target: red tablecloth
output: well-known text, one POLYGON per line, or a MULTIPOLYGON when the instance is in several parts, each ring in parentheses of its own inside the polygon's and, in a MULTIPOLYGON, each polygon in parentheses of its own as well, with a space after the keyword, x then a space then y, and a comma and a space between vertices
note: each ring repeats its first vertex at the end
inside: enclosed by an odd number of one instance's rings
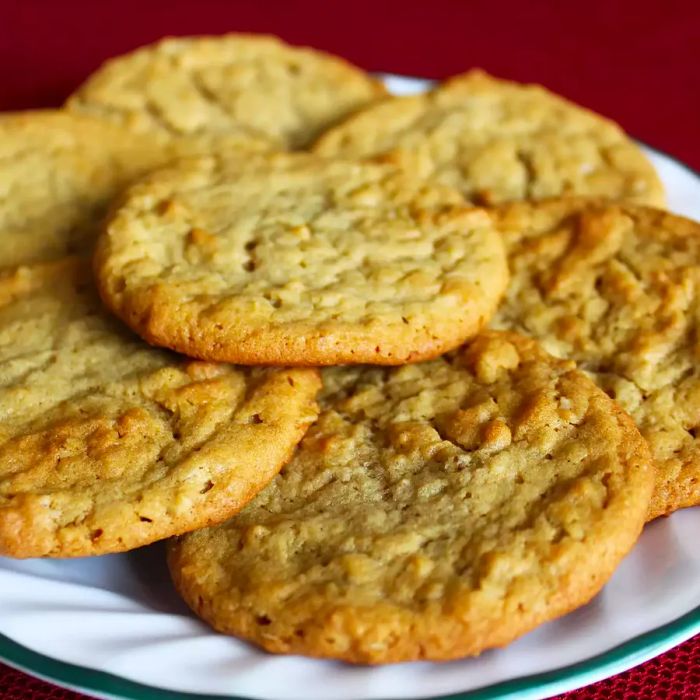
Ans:
MULTIPOLYGON (((368 69, 440 78, 478 65, 502 77, 537 82, 619 121, 631 134, 700 170, 700 3, 696 0, 666 0, 656 3, 590 0, 585 3, 559 1, 431 0, 426 2, 362 0, 348 2, 275 0, 195 0, 186 3, 169 0, 0 0, 0 110, 55 106, 102 60, 168 34, 219 33, 227 31, 271 32, 291 41, 336 52, 368 69)), ((568 695, 567 699, 672 698, 695 700, 700 697, 700 636, 660 658, 610 680, 568 695)), ((78 697, 0 666, 0 698, 63 699, 78 697)))

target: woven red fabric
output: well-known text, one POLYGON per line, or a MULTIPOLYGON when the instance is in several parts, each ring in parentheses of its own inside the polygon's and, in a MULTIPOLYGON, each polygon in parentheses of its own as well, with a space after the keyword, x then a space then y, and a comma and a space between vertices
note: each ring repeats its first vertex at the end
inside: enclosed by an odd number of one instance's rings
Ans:
MULTIPOLYGON (((608 679, 584 688, 557 696, 557 700, 696 700, 700 697, 700 635, 640 666, 608 679)), ((0 697, 4 700, 79 700, 85 696, 57 688, 0 664, 0 697)))
POLYGON ((640 700, 644 699, 655 700, 698 700, 700 696, 700 635, 640 666, 601 682, 560 696, 561 700, 640 700))
MULTIPOLYGON (((227 31, 273 32, 294 43, 307 44, 338 53, 368 69, 440 78, 478 65, 503 77, 541 82, 564 95, 618 120, 629 132, 700 170, 700 140, 697 133, 700 110, 700 3, 696 0, 667 0, 657 3, 589 0, 585 3, 537 0, 469 0, 432 0, 416 4, 402 0, 354 0, 345 3, 323 0, 199 0, 179 3, 172 0, 0 0, 0 110, 56 106, 104 59, 169 34, 220 33, 227 31)), ((700 696, 700 636, 657 659, 602 683, 562 696, 569 700, 618 700, 649 699, 698 700, 700 696)), ((0 665, 0 699, 5 700, 73 700, 78 697, 0 665)))

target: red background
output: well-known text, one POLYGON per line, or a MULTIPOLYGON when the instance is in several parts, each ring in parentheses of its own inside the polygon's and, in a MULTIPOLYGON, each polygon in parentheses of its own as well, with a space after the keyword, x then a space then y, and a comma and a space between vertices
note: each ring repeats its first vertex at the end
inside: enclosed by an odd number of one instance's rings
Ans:
MULTIPOLYGON (((367 69, 441 78, 478 65, 502 77, 537 82, 619 121, 629 133, 700 170, 700 2, 696 0, 644 2, 533 0, 517 2, 486 0, 369 1, 219 0, 0 0, 0 110, 56 106, 104 59, 169 34, 220 33, 227 31, 271 32, 293 43, 306 44, 337 53, 367 69)), ((679 698, 696 700, 700 695, 700 643, 698 639, 640 668, 573 694, 569 698, 679 698)), ((73 696, 0 666, 0 698, 68 698, 73 696)))
POLYGON ((219 33, 232 30, 276 33, 292 43, 308 44, 340 54, 365 68, 439 78, 479 65, 503 77, 538 82, 619 121, 630 133, 700 169, 700 3, 696 0, 667 0, 652 2, 533 0, 514 2, 491 0, 429 0, 420 2, 381 0, 318 1, 270 0, 194 0, 190 2, 163 0, 0 0, 0 110, 56 105, 106 58, 168 34, 219 33))

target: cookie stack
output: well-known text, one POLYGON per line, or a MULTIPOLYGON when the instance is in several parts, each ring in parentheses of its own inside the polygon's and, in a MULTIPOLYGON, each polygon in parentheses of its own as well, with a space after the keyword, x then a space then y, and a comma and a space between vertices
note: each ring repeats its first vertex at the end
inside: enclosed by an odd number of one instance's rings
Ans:
POLYGON ((449 80, 424 95, 388 97, 379 83, 340 59, 265 37, 233 35, 216 38, 169 39, 106 63, 59 110, 0 116, 0 554, 18 557, 72 557, 124 551, 169 537, 169 566, 177 589, 194 611, 216 628, 271 650, 366 663, 458 658, 501 645, 594 597, 638 538, 645 521, 700 502, 700 372, 700 225, 662 211, 663 190, 650 162, 616 125, 535 86, 508 83, 475 71, 449 80))

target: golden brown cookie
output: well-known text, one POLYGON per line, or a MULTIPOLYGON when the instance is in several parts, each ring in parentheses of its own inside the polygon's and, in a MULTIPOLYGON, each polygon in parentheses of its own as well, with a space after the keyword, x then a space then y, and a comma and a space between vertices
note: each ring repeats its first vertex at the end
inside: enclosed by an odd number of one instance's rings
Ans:
POLYGON ((639 535, 648 507, 653 479, 649 450, 630 418, 571 363, 548 356, 533 341, 513 334, 487 333, 456 352, 428 363, 393 368, 340 368, 325 370, 320 419, 308 432, 290 463, 250 505, 227 523, 180 537, 169 546, 169 565, 177 589, 194 611, 218 630, 250 640, 272 652, 335 658, 358 663, 380 663, 423 659, 442 660, 477 654, 485 649, 504 645, 536 626, 582 605, 598 592, 639 535))
POLYGON ((93 555, 130 549, 179 533, 221 521, 236 512, 276 474, 318 412, 314 399, 320 381, 313 370, 251 370, 194 361, 148 347, 103 311, 90 279, 89 265, 72 258, 4 273, 0 282, 0 554, 17 557, 93 555))
POLYGON ((536 337, 550 353, 574 360, 633 417, 650 446, 658 469, 649 518, 667 514, 678 508, 700 504, 700 445, 696 433, 700 426, 700 303, 700 224, 658 210, 632 205, 613 205, 602 201, 576 199, 505 205, 494 214, 507 246, 512 278, 507 295, 492 324, 496 328, 516 330, 536 337))
POLYGON ((507 273, 502 243, 486 212, 465 206, 457 191, 416 180, 390 166, 326 160, 307 154, 264 155, 242 161, 216 157, 194 159, 152 175, 130 189, 113 211, 98 245, 96 264, 101 293, 107 305, 147 341, 203 359, 250 364, 314 365, 353 363, 400 364, 442 354, 478 331, 493 313, 506 284, 507 273))
POLYGON ((597 195, 663 206, 664 200, 663 187, 651 164, 639 149, 615 123, 565 100, 541 87, 499 80, 478 70, 454 77, 426 94, 391 99, 365 109, 323 135, 313 149, 320 155, 348 157, 378 156, 402 166, 413 173, 459 189, 473 202, 490 204, 513 200, 534 199, 560 195, 597 195))
POLYGON ((386 94, 383 85, 342 59, 316 50, 291 46, 272 36, 232 34, 226 36, 169 38, 108 61, 67 101, 68 109, 116 120, 132 128, 161 130, 169 133, 224 132, 241 125, 254 128, 280 143, 293 148, 304 147, 326 127, 386 94))
POLYGON ((243 154, 271 148, 268 140, 241 130, 220 136, 192 136, 177 138, 156 134, 137 134, 98 119, 56 111, 38 111, 0 115, 0 267, 45 261, 58 258, 68 253, 88 253, 96 234, 96 230, 112 197, 135 178, 178 157, 217 150, 243 154))

